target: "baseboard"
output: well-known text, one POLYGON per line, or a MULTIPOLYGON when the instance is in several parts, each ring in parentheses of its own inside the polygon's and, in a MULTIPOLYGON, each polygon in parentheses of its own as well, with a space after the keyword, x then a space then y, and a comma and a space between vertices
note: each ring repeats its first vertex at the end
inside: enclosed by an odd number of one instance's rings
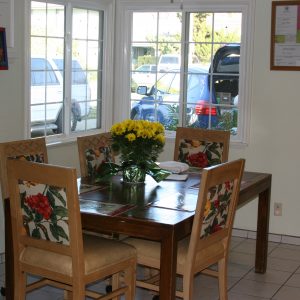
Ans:
MULTIPOLYGON (((283 235, 270 233, 268 235, 268 241, 270 242, 283 243, 295 245, 300 245, 300 237, 294 236, 283 235)), ((252 239, 256 239, 256 231, 245 230, 241 229, 234 228, 232 231, 232 236, 245 238, 252 239)))

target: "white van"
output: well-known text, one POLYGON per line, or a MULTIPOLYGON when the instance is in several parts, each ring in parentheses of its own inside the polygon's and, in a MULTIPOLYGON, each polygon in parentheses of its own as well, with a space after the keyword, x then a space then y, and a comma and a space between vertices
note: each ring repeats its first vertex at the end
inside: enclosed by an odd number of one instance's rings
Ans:
POLYGON ((181 62, 181 58, 180 54, 162 54, 159 59, 158 64, 158 68, 157 66, 158 72, 164 72, 168 71, 172 69, 180 69, 181 62))
MULTIPOLYGON (((47 129, 52 130, 56 133, 61 133, 63 130, 63 101, 64 97, 63 88, 64 86, 63 79, 63 59, 50 59, 35 57, 31 57, 31 132, 44 130, 45 125, 47 129)), ((72 62, 72 85, 71 94, 72 98, 71 117, 71 129, 73 132, 76 128, 77 122, 89 114, 91 108, 88 101, 91 99, 91 92, 87 80, 85 72, 82 69, 78 61, 74 60, 72 62)))

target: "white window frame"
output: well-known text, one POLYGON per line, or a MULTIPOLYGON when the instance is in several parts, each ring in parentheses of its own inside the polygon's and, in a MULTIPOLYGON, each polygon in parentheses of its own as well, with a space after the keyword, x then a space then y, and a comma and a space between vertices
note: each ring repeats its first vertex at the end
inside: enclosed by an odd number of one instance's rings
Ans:
MULTIPOLYGON (((115 97, 114 123, 130 117, 130 88, 131 38, 132 12, 163 11, 172 11, 193 12, 204 11, 222 12, 226 11, 235 12, 240 12, 243 14, 242 21, 241 51, 240 70, 239 84, 240 90, 239 98, 244 100, 239 102, 238 125, 239 123, 238 135, 231 135, 231 142, 238 144, 247 144, 249 140, 251 98, 252 84, 253 36, 255 5, 255 1, 251 0, 233 0, 229 1, 219 0, 213 0, 197 2, 195 0, 187 2, 183 1, 172 3, 173 1, 168 2, 140 0, 138 1, 118 0, 116 7, 116 32, 115 55, 115 88, 114 93, 115 97)), ((167 137, 174 138, 176 133, 167 133, 167 137)))
MULTIPOLYGON (((102 97, 101 120, 101 128, 93 130, 74 132, 66 131, 68 132, 57 135, 46 136, 47 144, 71 142, 76 140, 77 136, 88 135, 101 132, 105 132, 109 130, 112 124, 113 98, 113 63, 114 59, 113 55, 114 31, 114 26, 115 4, 114 0, 90 0, 86 1, 66 0, 53 0, 49 1, 45 0, 36 0, 40 2, 48 2, 63 5, 69 5, 89 9, 101 10, 104 12, 103 33, 104 46, 102 50, 103 52, 102 77, 102 97)), ((31 0, 25 0, 25 30, 24 34, 25 38, 25 74, 24 78, 25 106, 25 119, 24 134, 25 138, 31 138, 30 127, 30 87, 31 83, 30 70, 30 21, 31 17, 30 6, 31 0)))

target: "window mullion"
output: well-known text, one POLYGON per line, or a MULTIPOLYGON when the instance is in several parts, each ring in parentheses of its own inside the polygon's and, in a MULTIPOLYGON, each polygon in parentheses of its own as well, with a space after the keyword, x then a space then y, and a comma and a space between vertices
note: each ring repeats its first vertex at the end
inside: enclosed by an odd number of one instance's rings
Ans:
POLYGON ((188 64, 189 42, 188 44, 189 38, 189 32, 190 16, 188 12, 182 12, 182 34, 181 47, 182 51, 181 56, 182 66, 181 64, 180 85, 180 97, 179 99, 181 100, 179 104, 179 124, 182 124, 182 126, 185 126, 186 122, 186 118, 187 98, 187 88, 188 68, 188 64))
POLYGON ((70 133, 70 124, 71 124, 70 120, 71 114, 70 116, 71 108, 71 85, 72 87, 71 79, 72 57, 72 6, 69 2, 66 7, 65 28, 65 46, 64 53, 65 51, 64 60, 65 63, 64 68, 64 123, 65 132, 68 136, 70 133))

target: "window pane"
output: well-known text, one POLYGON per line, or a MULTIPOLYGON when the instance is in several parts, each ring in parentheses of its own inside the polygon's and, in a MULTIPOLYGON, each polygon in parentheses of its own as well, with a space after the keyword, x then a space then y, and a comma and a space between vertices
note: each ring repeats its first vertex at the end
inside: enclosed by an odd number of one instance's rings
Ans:
POLYGON ((231 42, 234 43, 240 43, 241 39, 241 13, 215 13, 214 16, 214 42, 227 43, 231 42))
POLYGON ((72 21, 73 27, 73 39, 86 39, 88 31, 88 10, 82 9, 73 9, 73 23, 72 21))
POLYGON ((63 124, 59 123, 61 119, 59 117, 62 111, 64 95, 64 77, 61 69, 60 71, 54 60, 55 57, 64 55, 64 6, 49 3, 43 4, 32 1, 31 12, 32 19, 31 26, 31 94, 31 136, 41 136, 62 132, 63 124), (44 103, 44 105, 36 105, 40 103, 44 103), (41 24, 37 23, 40 19, 41 24))
POLYGON ((73 11, 73 27, 77 28, 77 24, 74 23, 79 22, 82 27, 86 27, 86 30, 81 29, 80 33, 74 35, 72 43, 73 47, 72 52, 72 112, 72 118, 77 120, 77 126, 72 126, 71 131, 78 131, 99 128, 101 121, 95 119, 100 116, 100 112, 96 110, 101 108, 101 106, 96 104, 100 101, 101 88, 98 83, 101 82, 102 74, 98 72, 98 67, 101 71, 102 67, 98 54, 100 46, 102 43, 103 30, 102 25, 103 14, 97 11, 78 9, 74 9, 73 11), (91 100, 97 100, 92 103, 91 100), (93 116, 89 116, 92 112, 93 116), (99 27, 101 30, 99 33, 99 27))
POLYGON ((46 20, 47 22, 46 13, 46 3, 36 2, 32 1, 31 4, 31 35, 44 36, 46 33, 46 20))
POLYGON ((31 130, 32 136, 39 136, 83 131, 100 128, 101 122, 102 78, 103 47, 104 43, 103 36, 104 12, 93 9, 76 8, 68 4, 73 1, 65 0, 66 6, 47 2, 48 3, 31 2, 31 70, 31 130), (73 40, 66 39, 67 32, 73 40), (72 20, 66 20, 65 17, 71 16, 72 20), (71 53, 64 49, 72 49, 71 53))

